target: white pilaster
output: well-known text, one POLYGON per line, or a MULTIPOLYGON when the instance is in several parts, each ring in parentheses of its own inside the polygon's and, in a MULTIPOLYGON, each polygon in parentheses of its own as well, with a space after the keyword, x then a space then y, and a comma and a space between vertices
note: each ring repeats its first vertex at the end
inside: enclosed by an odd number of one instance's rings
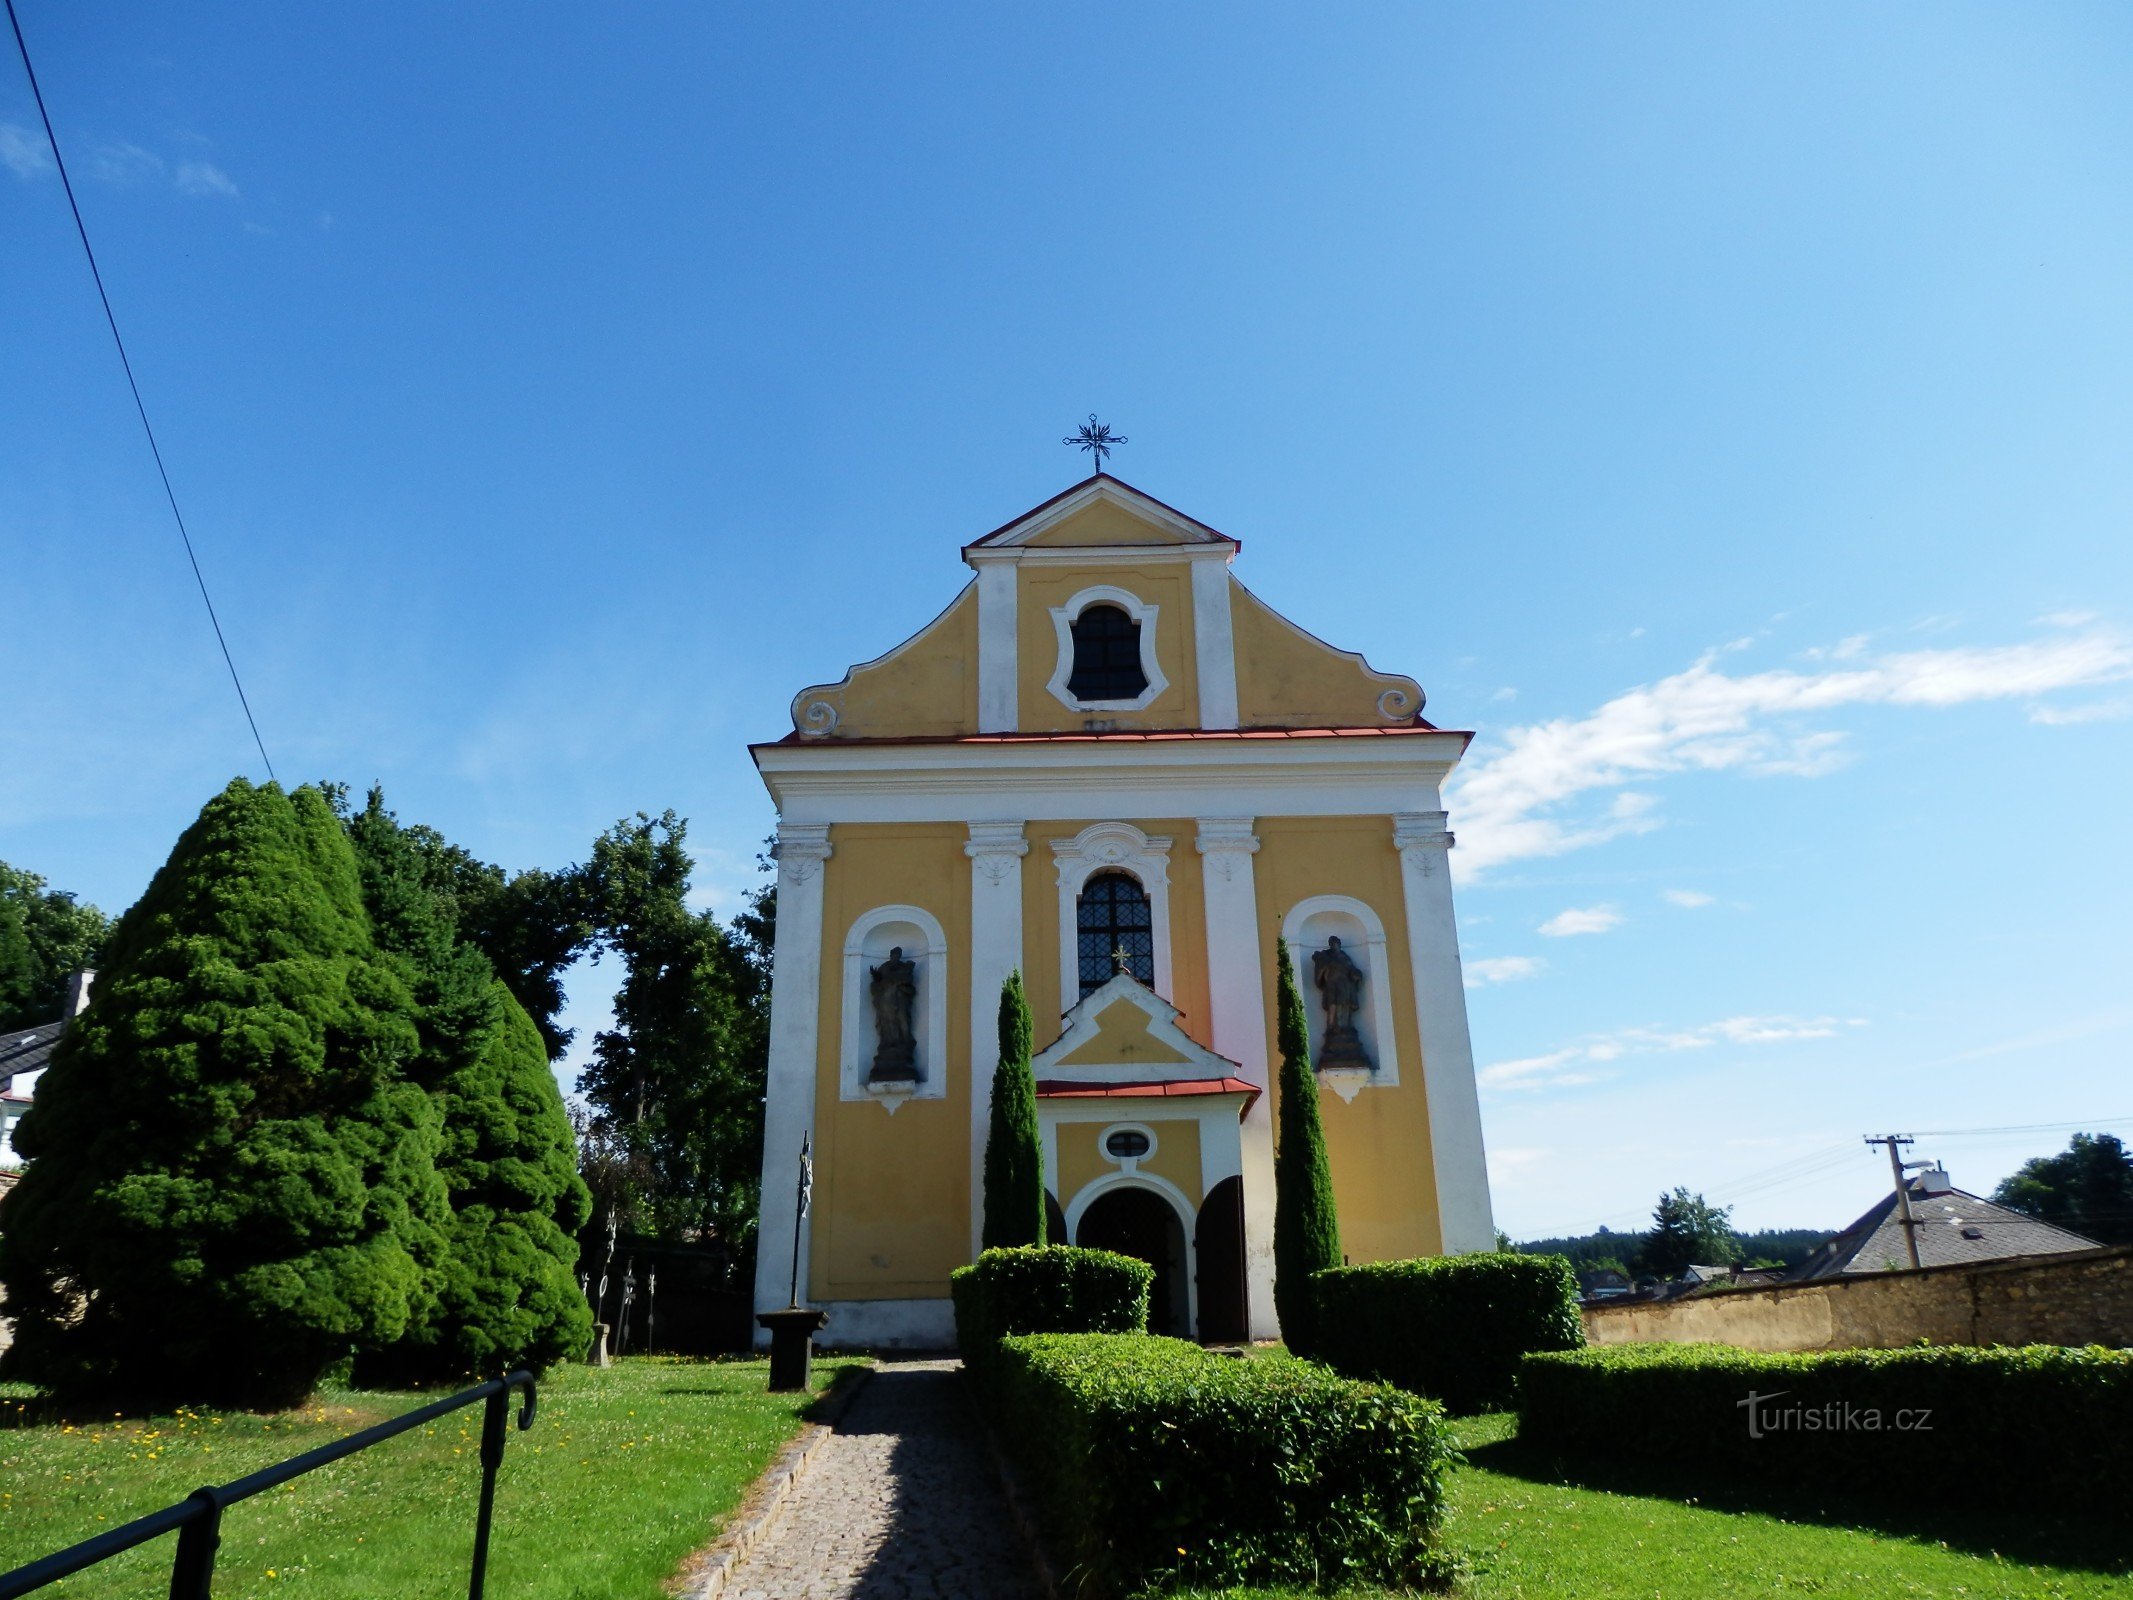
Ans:
POLYGON ((1494 1249, 1495 1234, 1447 856, 1454 841, 1442 810, 1396 814, 1394 840, 1400 858, 1438 1205, 1445 1253, 1494 1249))
MULTIPOLYGON (((755 1302, 758 1312, 783 1307, 791 1296, 799 1152, 814 1128, 817 1068, 817 1026, 821 973, 824 864, 832 852, 828 824, 782 824, 772 853, 777 862, 777 911, 772 980, 772 1013, 767 1076, 764 1153, 755 1302)), ((808 1294, 810 1225, 799 1241, 799 1293, 803 1300, 808 1294)), ((767 1343, 768 1333, 758 1329, 757 1343, 767 1343)))
POLYGON ((977 576, 979 682, 978 719, 980 733, 1015 732, 1018 727, 1018 647, 1016 605, 1017 568, 1013 562, 993 561, 978 565, 977 576))
POLYGON ((1231 605, 1231 587, 1226 561, 1202 556, 1191 563, 1191 586, 1194 609, 1195 652, 1199 699, 1199 727, 1209 730, 1233 729, 1240 724, 1231 605))
MULTIPOLYGON (((1253 858, 1261 846, 1250 818, 1199 818, 1195 846, 1202 857, 1212 1048, 1238 1063, 1244 1078, 1266 1092, 1270 1087, 1262 950, 1253 858)), ((1249 1327, 1252 1338, 1279 1337, 1274 1301, 1272 1093, 1261 1092, 1245 1116, 1240 1131, 1249 1327)))
POLYGON ((1030 850, 1021 821, 970 822, 965 852, 972 862, 972 911, 970 945, 970 1088, 971 1108, 970 1247, 973 1260, 980 1249, 983 1229, 983 1168, 989 1121, 991 1079, 998 1060, 998 1011, 1001 988, 1007 977, 1022 966, 1022 859, 1030 850))

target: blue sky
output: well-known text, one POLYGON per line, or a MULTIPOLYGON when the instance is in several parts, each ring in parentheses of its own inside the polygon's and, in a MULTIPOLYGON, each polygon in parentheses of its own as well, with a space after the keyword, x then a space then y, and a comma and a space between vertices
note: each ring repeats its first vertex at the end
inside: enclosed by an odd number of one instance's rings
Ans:
MULTIPOLYGON (((2133 1123, 2126 793, 2133 780, 2133 15, 2116 6, 1147 8, 1111 14, 1012 7, 184 7, 20 0, 31 43, 153 414, 271 753, 284 778, 383 782, 396 808, 511 866, 565 863, 620 814, 672 806, 690 817, 707 901, 732 904, 773 818, 742 746, 784 731, 789 695, 891 645, 933 615, 964 579, 955 548, 1080 475, 1058 438, 1093 407, 1130 437, 1120 474, 1245 541, 1239 575, 1305 626, 1425 682, 1434 720, 1479 731, 1453 818, 1498 1215, 1518 1235, 1639 1222, 1662 1186, 1698 1186, 1750 1225, 1847 1221, 1884 1181, 1864 1132, 2133 1123)), ((116 911, 137 894, 186 819, 253 754, 146 456, 18 72, 0 91, 0 853, 116 911)), ((2065 1132, 1926 1139, 1976 1189, 2065 1132)), ((598 1022, 601 974, 573 986, 576 1016, 598 1022)))

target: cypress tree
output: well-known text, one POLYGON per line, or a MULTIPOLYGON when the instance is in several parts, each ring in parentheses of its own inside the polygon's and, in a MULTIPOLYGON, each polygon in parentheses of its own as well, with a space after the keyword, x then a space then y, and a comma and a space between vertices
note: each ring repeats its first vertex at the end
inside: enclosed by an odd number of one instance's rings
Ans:
POLYGON ((272 1407, 299 1400, 352 1345, 391 1343, 423 1314, 441 1262, 445 1199, 435 1168, 440 1126, 432 1099, 402 1074, 417 1045, 408 989, 376 952, 360 894, 355 855, 323 795, 237 780, 208 804, 111 937, 91 1007, 68 1028, 17 1136, 29 1166, 0 1207, 0 1275, 16 1334, 0 1372, 98 1403, 191 1401, 272 1407))
POLYGON ((1278 1082, 1275 1169, 1275 1301, 1285 1343, 1297 1354, 1310 1355, 1315 1342, 1316 1309, 1311 1280, 1312 1273, 1342 1264, 1337 1214, 1318 1101, 1319 1084, 1310 1061, 1306 1014, 1285 940, 1277 939, 1277 1042, 1281 1057, 1278 1082))
POLYGON ((982 1242, 985 1249, 1045 1244, 1046 1198, 1031 1056, 1033 1026, 1020 974, 1018 969, 1003 982, 998 1016, 999 1056, 992 1083, 990 1119, 985 1153, 982 1242))
POLYGON ((491 1375, 524 1365, 539 1370, 589 1343, 592 1315, 575 1281, 576 1233, 589 1215, 590 1197, 576 1170, 574 1137, 537 1028, 480 951, 459 935, 450 894, 435 882, 420 837, 401 827, 374 788, 365 810, 347 821, 379 947, 399 969, 414 999, 420 1045, 409 1075, 433 1097, 443 1125, 437 1164, 451 1206, 436 1294, 393 1344, 364 1352, 357 1369, 362 1382, 412 1383, 491 1375))

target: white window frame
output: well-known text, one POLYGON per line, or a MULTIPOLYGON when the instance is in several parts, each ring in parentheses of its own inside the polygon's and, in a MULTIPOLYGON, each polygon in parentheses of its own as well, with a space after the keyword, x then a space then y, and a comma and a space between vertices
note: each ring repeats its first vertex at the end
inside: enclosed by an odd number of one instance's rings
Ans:
POLYGON ((1299 988, 1304 992, 1309 1049, 1315 1065, 1324 1028, 1322 1007, 1318 1005, 1308 957, 1315 951, 1305 948, 1302 938, 1303 926, 1314 914, 1339 912, 1355 919, 1365 931, 1361 964, 1365 973, 1366 1000, 1372 1027, 1375 1070, 1364 1080, 1344 1084, 1337 1078, 1325 1080, 1348 1101, 1359 1087, 1396 1087, 1399 1081, 1391 974, 1385 925, 1373 908, 1360 899, 1342 895, 1319 895, 1298 902, 1283 918, 1282 935, 1291 952, 1299 988))
POLYGON ((1104 870, 1122 870, 1137 880, 1149 898, 1153 946, 1153 991, 1168 1000, 1173 991, 1168 855, 1172 839, 1148 835, 1127 822, 1108 822, 1089 825, 1071 839, 1052 841, 1058 880, 1062 1011, 1071 1011, 1081 998, 1078 953, 1078 900, 1089 878, 1104 870))
POLYGON ((1140 1164, 1153 1158, 1160 1148, 1160 1140, 1154 1128, 1147 1123, 1136 1121, 1123 1121, 1103 1126, 1099 1131, 1097 1139, 1098 1151, 1101 1158, 1127 1175, 1136 1174, 1140 1164), (1148 1139, 1148 1148, 1138 1156, 1119 1156, 1112 1154, 1108 1148, 1108 1141, 1116 1134, 1122 1132, 1139 1133, 1148 1139))
POLYGON ((1058 652, 1055 670, 1047 686, 1050 693, 1071 711, 1144 711, 1169 685, 1157 662, 1155 635, 1160 607, 1114 585, 1098 585, 1081 590, 1062 605, 1050 609, 1056 636, 1058 652), (1084 701, 1074 698, 1068 687, 1074 665, 1073 625, 1085 610, 1097 604, 1110 604, 1126 612, 1139 626, 1140 665, 1147 682, 1140 696, 1130 699, 1084 701))
POLYGON ((948 948, 939 919, 921 907, 905 904, 889 904, 869 909, 854 920, 844 942, 839 1058, 841 1100, 879 1102, 892 1112, 906 1099, 941 1099, 946 1097, 948 948), (918 1062, 919 1080, 914 1087, 870 1087, 866 1080, 872 1061, 862 1058, 868 1033, 863 1008, 868 1006, 866 938, 878 927, 890 922, 908 922, 921 930, 926 942, 922 952, 904 952, 920 969, 918 1004, 924 1009, 918 1062))

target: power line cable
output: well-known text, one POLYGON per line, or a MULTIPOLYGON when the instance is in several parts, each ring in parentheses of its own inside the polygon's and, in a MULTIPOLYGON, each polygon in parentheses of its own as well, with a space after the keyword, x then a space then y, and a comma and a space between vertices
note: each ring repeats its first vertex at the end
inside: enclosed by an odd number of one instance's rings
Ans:
POLYGON ((1936 1138, 1966 1136, 1996 1136, 2018 1134, 2084 1131, 2095 1128, 2133 1125, 2133 1116, 2120 1117, 2089 1118, 2078 1121, 2025 1125, 1939 1130, 1919 1130, 1916 1136, 1922 1138, 1936 1138))
POLYGON ((84 253, 166 496, 216 638, 270 780, 276 776, 217 615, 155 435, 105 286, 17 15, 14 0, 5 0, 9 21, 84 253))

